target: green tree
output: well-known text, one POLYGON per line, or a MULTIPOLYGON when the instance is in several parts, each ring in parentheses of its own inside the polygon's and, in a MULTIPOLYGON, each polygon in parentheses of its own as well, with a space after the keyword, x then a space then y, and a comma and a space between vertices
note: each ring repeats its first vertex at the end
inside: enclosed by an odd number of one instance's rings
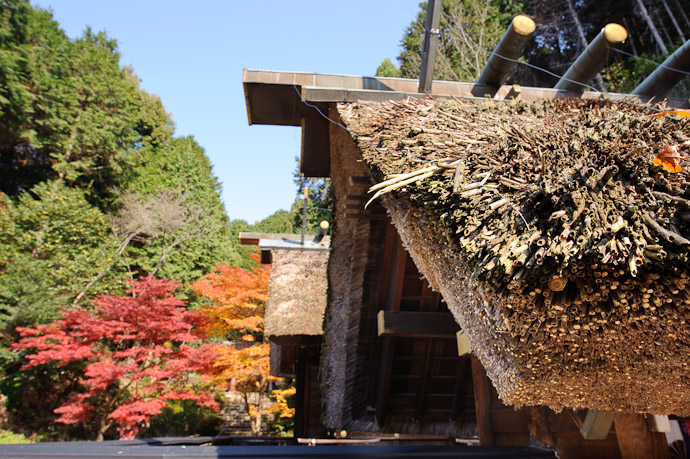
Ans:
MULTIPOLYGON (((441 14, 439 47, 436 57, 434 78, 441 80, 464 81, 474 81, 479 75, 492 50, 498 42, 514 16, 522 11, 523 7, 521 1, 507 0, 443 0, 443 9, 441 14)), ((399 73, 404 78, 418 78, 421 64, 421 54, 423 49, 426 14, 426 2, 422 2, 416 19, 406 29, 401 43, 402 51, 398 58, 400 64, 399 73)), ((395 67, 384 59, 377 72, 377 76, 388 76, 378 72, 394 72, 395 67)))
POLYGON ((172 132, 172 126, 160 103, 139 89, 138 80, 130 69, 120 68, 116 42, 105 35, 87 30, 81 38, 70 40, 52 19, 51 13, 31 6, 23 0, 2 0, 0 11, 0 163, 0 189, 8 194, 14 194, 50 177, 56 177, 89 190, 92 199, 106 206, 113 186, 118 185, 124 168, 145 161, 145 148, 162 131, 169 136, 172 132))
POLYGON ((154 148, 146 164, 132 171, 132 177, 127 185, 126 192, 139 198, 138 204, 131 202, 130 206, 139 206, 138 210, 130 208, 119 214, 120 226, 129 230, 148 221, 156 224, 143 227, 127 251, 130 257, 133 271, 139 275, 158 275, 179 280, 186 286, 206 273, 214 266, 231 258, 229 225, 224 206, 220 198, 221 185, 213 174, 212 167, 204 149, 191 137, 171 138, 161 145, 154 148))
POLYGON ((314 234, 318 232, 320 222, 325 220, 332 224, 333 220, 332 211, 334 207, 334 197, 329 178, 313 178, 304 176, 299 169, 299 162, 296 157, 296 167, 293 173, 293 181, 296 185, 298 194, 291 208, 291 212, 294 216, 294 224, 296 232, 301 232, 303 218, 304 196, 304 189, 308 188, 306 231, 307 234, 314 234))
MULTIPOLYGON (((630 33, 622 49, 625 54, 612 51, 608 66, 601 75, 608 91, 628 92, 635 88, 659 63, 685 41, 690 22, 685 12, 690 9, 690 0, 659 2, 643 1, 646 13, 639 7, 639 3, 625 0, 568 0, 555 2, 550 0, 444 0, 440 26, 441 32, 434 75, 435 79, 446 80, 475 81, 491 52, 515 15, 521 12, 530 16, 536 21, 537 28, 521 59, 532 66, 515 65, 508 80, 527 86, 554 87, 559 77, 534 68, 539 67, 561 76, 605 25, 611 22, 622 24, 630 33), (659 53, 663 46, 669 53, 659 53), (658 32, 654 35, 650 22, 658 32)), ((405 78, 418 78, 421 61, 426 13, 426 3, 422 3, 417 18, 406 29, 401 43, 402 51, 398 58, 400 75, 405 78)), ((690 83, 685 79, 671 91, 670 96, 685 97, 690 93, 690 83)), ((389 76, 397 70, 393 64, 384 60, 377 72, 377 76, 389 76)))
POLYGON ((381 77, 400 77, 400 71, 392 62, 389 58, 385 58, 377 69, 376 72, 376 76, 381 77))
MULTIPOLYGON (((96 290, 102 292, 120 292, 125 286, 125 269, 114 249, 117 245, 107 216, 87 201, 86 196, 81 190, 67 186, 60 179, 39 183, 30 192, 24 191, 14 203, 6 195, 1 195, 3 204, 0 208, 0 246, 2 250, 0 258, 0 327, 12 329, 16 326, 31 326, 48 322, 59 314, 59 307, 69 307, 104 265, 114 266, 99 281, 96 290)), ((87 304, 94 296, 90 293, 80 295, 80 301, 74 306, 87 304)))

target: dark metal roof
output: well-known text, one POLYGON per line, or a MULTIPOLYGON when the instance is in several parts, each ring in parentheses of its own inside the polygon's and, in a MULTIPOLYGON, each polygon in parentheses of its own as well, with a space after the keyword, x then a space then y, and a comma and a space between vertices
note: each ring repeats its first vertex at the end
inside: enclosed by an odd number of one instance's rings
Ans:
POLYGON ((308 458, 374 457, 379 458, 398 458, 402 457, 417 458, 437 457, 442 458, 555 458, 554 452, 530 447, 490 447, 468 446, 405 446, 389 445, 385 446, 355 445, 324 445, 308 446, 302 445, 274 446, 226 446, 170 445, 158 442, 151 443, 149 439, 129 441, 81 442, 58 442, 0 446, 0 458, 78 458, 82 459, 121 458, 177 458, 232 458, 239 459, 283 457, 308 458))

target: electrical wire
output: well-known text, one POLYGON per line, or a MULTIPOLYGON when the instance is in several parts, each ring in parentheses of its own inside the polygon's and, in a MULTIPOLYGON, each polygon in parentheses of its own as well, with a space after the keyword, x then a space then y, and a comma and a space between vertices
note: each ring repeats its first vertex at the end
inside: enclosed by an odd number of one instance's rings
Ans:
POLYGON ((621 54, 640 60, 650 63, 654 64, 655 66, 667 69, 681 74, 690 76, 690 72, 670 67, 661 63, 656 62, 650 59, 635 55, 619 49, 609 47, 613 50, 621 54))
MULTIPOLYGON (((300 98, 305 105, 314 109, 325 119, 329 122, 343 129, 351 135, 361 140, 363 140, 376 150, 388 153, 402 153, 399 151, 393 151, 376 146, 374 143, 352 131, 342 124, 332 119, 322 111, 319 107, 304 100, 297 84, 293 81, 293 87, 300 98)), ((570 79, 549 70, 530 63, 507 57, 495 52, 494 49, 490 54, 513 63, 526 66, 554 77, 583 86, 595 92, 599 92, 595 87, 570 79)), ((608 48, 615 51, 635 58, 644 60, 680 73, 690 75, 690 72, 686 72, 666 66, 644 58, 639 57, 613 47, 608 48)), ((641 107, 656 112, 662 111, 661 110, 648 104, 635 102, 628 100, 618 100, 617 102, 641 107)), ((439 163, 436 161, 430 160, 418 157, 406 151, 408 156, 420 162, 433 163, 439 163)), ((472 46, 486 53, 490 51, 472 43, 468 43, 472 46)), ((611 100, 607 97, 607 93, 601 93, 604 100, 611 100)))
MULTIPOLYGON (((492 50, 491 54, 510 62, 517 63, 534 69, 563 80, 576 84, 580 85, 589 89, 596 92, 599 92, 597 88, 594 87, 575 80, 569 79, 543 68, 530 63, 506 57, 499 54, 492 50)), ((472 46, 476 46, 480 49, 484 50, 476 45, 472 44, 472 46)), ((483 50, 487 52, 489 51, 483 50)))
MULTIPOLYGON (((304 100, 296 84, 293 82, 293 87, 302 101, 305 105, 314 109, 324 118, 331 123, 342 128, 352 136, 367 143, 373 148, 381 152, 398 154, 403 152, 394 151, 379 147, 369 140, 352 131, 342 124, 332 119, 321 111, 319 107, 304 100)), ((430 160, 418 157, 408 152, 404 152, 406 154, 410 157, 420 162, 437 163, 437 161, 430 160)))

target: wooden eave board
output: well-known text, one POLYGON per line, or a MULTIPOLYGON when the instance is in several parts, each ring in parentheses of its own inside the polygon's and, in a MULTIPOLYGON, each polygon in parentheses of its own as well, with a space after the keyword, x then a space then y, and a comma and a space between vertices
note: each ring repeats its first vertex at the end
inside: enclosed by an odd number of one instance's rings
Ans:
MULTIPOLYGON (((400 100, 410 97, 426 97, 417 92, 418 81, 413 79, 373 77, 299 72, 282 72, 244 69, 243 82, 249 124, 303 126, 303 133, 300 169, 308 177, 330 177, 329 122, 326 118, 329 104, 342 102, 400 100)), ((551 88, 521 87, 514 85, 505 85, 498 88, 465 82, 433 81, 431 97, 476 97, 497 100, 528 100, 574 97, 578 94, 551 88)), ((613 93, 603 94, 599 92, 589 91, 580 96, 586 99, 634 100, 643 103, 650 98, 613 93)), ((689 100, 669 98, 666 103, 669 108, 690 108, 689 100)))

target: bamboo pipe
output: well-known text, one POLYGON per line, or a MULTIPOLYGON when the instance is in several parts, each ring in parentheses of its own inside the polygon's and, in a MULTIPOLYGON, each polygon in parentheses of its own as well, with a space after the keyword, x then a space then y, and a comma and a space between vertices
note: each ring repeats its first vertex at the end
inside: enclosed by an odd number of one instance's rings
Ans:
POLYGON ((504 58, 506 58, 514 60, 518 58, 535 29, 535 24, 532 19, 524 15, 520 14, 515 16, 511 24, 492 53, 489 59, 485 65, 476 83, 479 85, 500 86, 507 76, 514 63, 504 58))
POLYGON ((627 33, 626 29, 618 24, 611 23, 606 25, 592 42, 586 48, 554 87, 555 89, 564 90, 575 93, 579 96, 584 92, 585 85, 593 79, 605 65, 611 53, 609 48, 618 48, 627 38, 627 33))
POLYGON ((690 40, 688 40, 673 53, 644 80, 636 87, 632 93, 634 95, 654 97, 658 99, 662 98, 686 75, 675 70, 686 72, 690 71, 690 40))

